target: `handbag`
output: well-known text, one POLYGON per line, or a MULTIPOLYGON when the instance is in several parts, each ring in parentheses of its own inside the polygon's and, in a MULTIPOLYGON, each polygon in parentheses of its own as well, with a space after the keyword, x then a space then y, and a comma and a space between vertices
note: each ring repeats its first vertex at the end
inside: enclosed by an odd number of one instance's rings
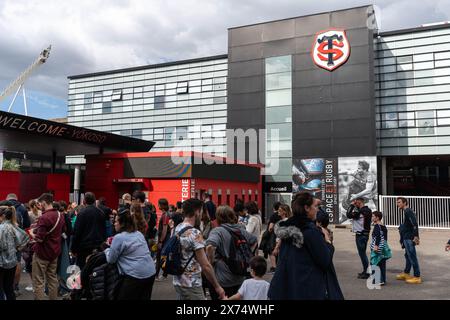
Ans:
POLYGON ((392 252, 387 242, 386 241, 384 248, 383 246, 382 255, 384 259, 390 259, 392 256, 392 252))
POLYGON ((28 243, 29 243, 30 239, 29 235, 23 230, 20 228, 16 226, 13 226, 14 232, 15 237, 17 241, 17 251, 22 251, 26 248, 28 243))
MULTIPOLYGON (((381 260, 385 259, 387 260, 391 258, 392 256, 392 252, 387 242, 388 241, 384 241, 384 245, 380 253, 373 250, 371 252, 371 265, 378 265, 381 260)), ((383 238, 384 240, 383 232, 381 231, 383 238)))

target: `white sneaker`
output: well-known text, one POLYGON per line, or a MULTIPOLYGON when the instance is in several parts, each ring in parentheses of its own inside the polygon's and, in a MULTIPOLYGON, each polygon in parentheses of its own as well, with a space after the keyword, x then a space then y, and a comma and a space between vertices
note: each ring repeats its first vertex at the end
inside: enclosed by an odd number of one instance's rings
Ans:
POLYGON ((33 292, 33 288, 30 284, 30 286, 28 286, 24 289, 28 292, 33 292))
POLYGON ((154 280, 159 282, 162 281, 163 281, 167 278, 165 278, 161 275, 160 275, 154 280))

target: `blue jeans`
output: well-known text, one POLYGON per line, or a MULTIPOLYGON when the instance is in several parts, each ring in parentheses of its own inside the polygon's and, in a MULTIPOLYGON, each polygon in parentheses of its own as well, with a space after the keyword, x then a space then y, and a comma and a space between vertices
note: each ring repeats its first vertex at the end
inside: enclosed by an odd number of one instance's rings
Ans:
POLYGON ((385 283, 386 281, 386 259, 382 259, 378 264, 378 266, 380 269, 381 275, 380 279, 382 283, 385 283))
POLYGON ((359 256, 360 256, 361 261, 363 268, 363 273, 367 273, 367 271, 369 264, 368 258, 366 253, 367 249, 367 245, 368 243, 369 237, 365 235, 359 235, 357 234, 355 238, 356 240, 356 244, 359 256))
POLYGON ((414 270, 414 276, 416 277, 420 277, 420 270, 416 252, 415 245, 413 241, 414 240, 404 240, 403 242, 405 249, 405 253, 406 265, 404 271, 405 273, 409 274, 411 270, 411 266, 414 270))

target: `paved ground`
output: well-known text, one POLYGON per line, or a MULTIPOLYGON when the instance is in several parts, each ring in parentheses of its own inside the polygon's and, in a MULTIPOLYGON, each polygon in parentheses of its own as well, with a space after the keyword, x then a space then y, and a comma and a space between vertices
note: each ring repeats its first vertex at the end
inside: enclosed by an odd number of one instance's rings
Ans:
MULTIPOLYGON (((334 242, 336 249, 334 263, 343 293, 346 299, 362 300, 429 299, 450 299, 450 252, 444 252, 445 244, 450 237, 450 231, 421 230, 421 244, 418 248, 418 254, 424 283, 420 285, 410 285, 402 281, 395 280, 395 275, 404 269, 404 256, 400 246, 398 233, 396 229, 389 229, 389 243, 393 252, 393 257, 387 262, 387 284, 379 290, 368 290, 365 280, 356 279, 357 273, 361 271, 361 266, 354 242, 354 236, 349 229, 334 229, 334 242)), ((156 300, 166 300, 175 299, 175 293, 170 279, 160 282, 155 282, 152 298, 156 300)), ((23 290, 30 282, 29 275, 23 274, 20 288, 23 294, 17 299, 21 300, 32 299, 32 294, 23 290)), ((271 277, 266 275, 266 280, 270 281, 271 277)))

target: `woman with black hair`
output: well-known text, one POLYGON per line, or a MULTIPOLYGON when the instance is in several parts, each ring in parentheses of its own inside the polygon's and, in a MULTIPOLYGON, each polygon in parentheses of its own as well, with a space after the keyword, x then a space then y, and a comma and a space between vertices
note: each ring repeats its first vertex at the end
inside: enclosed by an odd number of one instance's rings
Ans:
POLYGON ((112 240, 111 247, 105 250, 106 259, 108 263, 112 264, 117 263, 119 272, 122 277, 121 282, 117 290, 116 296, 117 300, 150 300, 156 272, 154 263, 151 257, 150 252, 143 234, 137 230, 136 224, 129 210, 127 209, 117 214, 114 226, 117 233, 112 240))
POLYGON ((286 221, 280 223, 275 235, 281 239, 278 264, 269 291, 269 300, 342 300, 343 296, 336 275, 332 261, 334 249, 327 231, 323 229, 319 230, 315 224, 318 207, 312 195, 306 192, 295 194, 292 204, 293 216, 286 221))

